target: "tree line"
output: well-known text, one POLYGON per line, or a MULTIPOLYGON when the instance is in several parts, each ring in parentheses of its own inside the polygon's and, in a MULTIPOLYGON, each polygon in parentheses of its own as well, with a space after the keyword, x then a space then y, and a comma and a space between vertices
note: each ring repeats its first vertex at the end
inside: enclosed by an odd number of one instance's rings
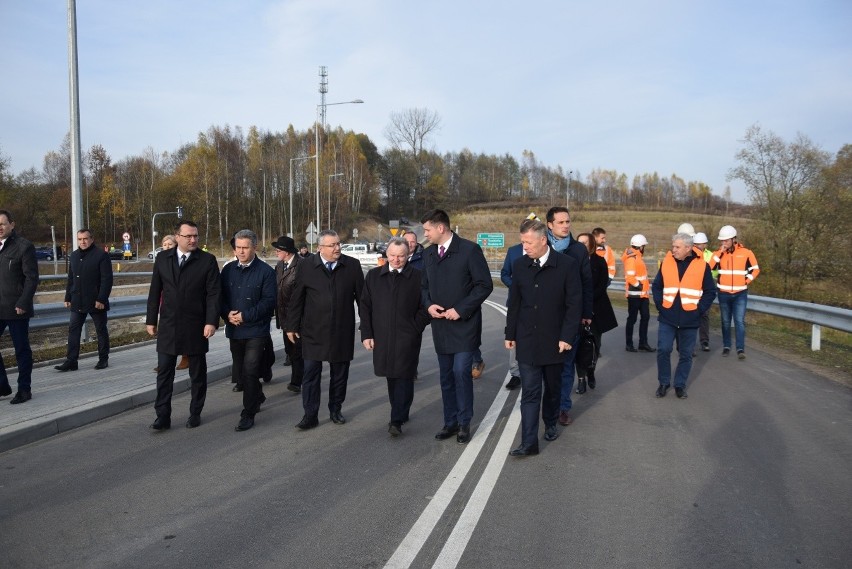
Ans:
MULTIPOLYGON (((152 215, 182 206, 186 216, 200 222, 203 241, 211 247, 227 243, 234 232, 247 226, 260 232, 266 214, 267 239, 289 232, 291 183, 293 231, 298 240, 310 221, 316 221, 317 167, 314 161, 317 139, 320 144, 319 182, 322 225, 346 231, 365 218, 413 217, 436 206, 455 211, 473 204, 520 201, 582 204, 684 208, 710 213, 723 212, 731 196, 717 196, 702 182, 650 173, 630 177, 615 170, 596 169, 583 176, 541 163, 532 151, 523 151, 523 156, 476 154, 467 149, 441 153, 427 147, 441 121, 437 114, 424 108, 393 113, 385 134, 392 145, 382 153, 367 135, 339 128, 312 127, 300 132, 291 125, 283 132, 264 131, 255 127, 211 126, 194 141, 174 150, 160 153, 149 147, 140 155, 114 160, 103 146, 97 143, 83 153, 83 224, 93 229, 102 243, 118 242, 125 230, 149 242, 152 215)), ((41 169, 31 168, 15 175, 0 148, 0 203, 24 221, 27 235, 37 242, 49 240, 49 226, 56 226, 59 238, 70 224, 70 140, 67 136, 58 150, 46 152, 41 169)), ((159 233, 168 232, 174 220, 164 217, 156 219, 159 233)))

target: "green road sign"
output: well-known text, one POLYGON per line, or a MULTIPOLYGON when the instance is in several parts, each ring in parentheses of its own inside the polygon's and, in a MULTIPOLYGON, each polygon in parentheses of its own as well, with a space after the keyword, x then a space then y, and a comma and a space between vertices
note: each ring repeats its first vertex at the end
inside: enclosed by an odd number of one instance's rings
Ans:
POLYGON ((505 245, 504 233, 477 233, 477 243, 484 248, 488 247, 493 248, 503 248, 505 245))

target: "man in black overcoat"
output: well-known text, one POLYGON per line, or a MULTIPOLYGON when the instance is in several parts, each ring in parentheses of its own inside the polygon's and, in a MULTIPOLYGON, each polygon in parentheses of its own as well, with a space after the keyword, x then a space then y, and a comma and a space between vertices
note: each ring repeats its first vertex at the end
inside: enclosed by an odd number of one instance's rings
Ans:
POLYGON ((394 437, 402 435, 402 424, 408 421, 414 392, 413 382, 417 372, 423 330, 431 319, 421 303, 421 271, 408 264, 409 248, 405 238, 395 237, 390 240, 386 252, 388 263, 370 270, 367 275, 359 309, 362 343, 366 349, 373 351, 373 363, 376 376, 386 377, 391 408, 389 432, 394 437))
POLYGON ((296 427, 304 431, 318 426, 318 414, 320 402, 322 362, 329 361, 330 375, 328 406, 331 420, 336 424, 345 424, 345 419, 341 412, 346 393, 350 363, 354 355, 355 317, 355 304, 359 303, 364 284, 364 276, 358 259, 341 254, 340 239, 334 230, 325 230, 319 233, 318 253, 304 259, 301 263, 287 313, 285 329, 291 342, 301 337, 304 368, 302 387, 304 415, 296 427))
POLYGON ((157 337, 158 367, 155 409, 157 417, 151 428, 160 432, 171 427, 171 402, 177 356, 184 354, 188 355, 191 386, 190 416, 186 424, 189 429, 200 425, 200 415, 204 405, 207 391, 207 372, 206 355, 209 345, 208 339, 213 336, 219 325, 220 274, 215 256, 198 248, 199 231, 196 223, 181 219, 175 229, 176 247, 163 251, 156 256, 147 304, 146 328, 149 334, 157 337))
POLYGON ((562 372, 567 354, 572 350, 581 316, 582 304, 582 289, 579 267, 572 257, 556 253, 548 244, 547 227, 540 220, 532 219, 521 223, 521 240, 525 254, 514 262, 512 269, 512 283, 510 288, 505 343, 507 349, 515 348, 520 370, 522 387, 521 403, 522 433, 520 446, 510 452, 511 456, 528 456, 538 454, 539 407, 545 427, 545 440, 552 441, 559 437, 558 424, 562 372))
POLYGON ((432 245, 426 248, 423 255, 422 301, 432 319, 432 333, 439 364, 445 426, 434 436, 441 441, 456 435, 458 444, 466 444, 470 439, 470 424, 473 413, 473 388, 471 371, 474 353, 481 344, 482 317, 481 306, 493 290, 493 284, 487 262, 478 244, 460 237, 451 231, 449 218, 445 211, 436 209, 429 212, 421 219, 425 235, 432 245))
POLYGON ((298 253, 293 239, 287 236, 280 236, 272 245, 275 249, 278 262, 275 267, 277 287, 276 307, 275 312, 277 328, 282 329, 286 356, 285 365, 291 367, 291 379, 287 386, 288 391, 299 393, 302 385, 304 368, 301 340, 297 338, 295 342, 291 342, 284 328, 290 301, 302 258, 298 253))
POLYGON ((94 369, 107 369, 110 349, 107 321, 107 313, 109 309, 109 299, 113 283, 113 271, 108 253, 96 245, 90 229, 82 229, 77 232, 78 249, 71 253, 69 260, 69 267, 64 305, 71 310, 67 344, 66 360, 54 368, 62 372, 78 369, 81 333, 87 316, 91 316, 96 331, 98 346, 98 361, 94 369))

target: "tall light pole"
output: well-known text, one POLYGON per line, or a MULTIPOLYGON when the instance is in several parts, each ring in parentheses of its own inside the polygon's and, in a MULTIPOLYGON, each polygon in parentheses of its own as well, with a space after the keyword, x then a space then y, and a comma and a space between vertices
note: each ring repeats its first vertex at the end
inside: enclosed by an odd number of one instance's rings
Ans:
POLYGON ((316 154, 314 155, 301 157, 291 158, 290 161, 289 184, 289 206, 290 210, 289 217, 289 237, 294 238, 293 219, 293 162, 303 160, 312 159, 316 158, 316 154))
POLYGON ((328 175, 328 215, 329 229, 331 229, 331 204, 332 200, 331 189, 331 179, 335 177, 341 176, 345 175, 342 173, 337 173, 328 175))
POLYGON ((319 170, 319 166, 321 158, 321 149, 319 145, 319 113, 321 108, 325 115, 325 106, 349 104, 361 104, 365 102, 360 99, 354 99, 356 100, 333 103, 324 103, 320 105, 317 105, 317 115, 315 123, 315 136, 316 158, 316 170, 315 174, 316 182, 316 207, 317 229, 321 231, 321 222, 320 215, 321 211, 320 206, 320 193, 319 170))
POLYGON ((264 169, 260 167, 259 171, 262 173, 263 179, 263 191, 262 214, 262 245, 265 249, 266 241, 266 173, 264 169))
POLYGON ((570 210, 570 186, 571 176, 573 173, 573 171, 568 171, 567 177, 566 190, 566 208, 570 210))

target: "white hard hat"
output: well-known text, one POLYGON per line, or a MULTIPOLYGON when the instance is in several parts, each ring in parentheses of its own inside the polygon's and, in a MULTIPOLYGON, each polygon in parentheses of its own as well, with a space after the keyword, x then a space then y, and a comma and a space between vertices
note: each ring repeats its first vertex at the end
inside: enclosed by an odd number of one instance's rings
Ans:
POLYGON ((630 243, 631 246, 638 247, 648 245, 648 242, 644 235, 640 234, 636 234, 631 238, 630 243))
POLYGON ((682 233, 687 234, 691 236, 695 236, 696 232, 692 224, 688 223, 683 223, 677 228, 677 233, 682 233))
POLYGON ((694 244, 706 244, 708 243, 708 239, 705 233, 701 232, 697 232, 694 236, 693 240, 694 244))
POLYGON ((737 232, 735 228, 730 225, 721 226, 718 237, 718 240, 724 240, 731 239, 737 236, 737 232))

